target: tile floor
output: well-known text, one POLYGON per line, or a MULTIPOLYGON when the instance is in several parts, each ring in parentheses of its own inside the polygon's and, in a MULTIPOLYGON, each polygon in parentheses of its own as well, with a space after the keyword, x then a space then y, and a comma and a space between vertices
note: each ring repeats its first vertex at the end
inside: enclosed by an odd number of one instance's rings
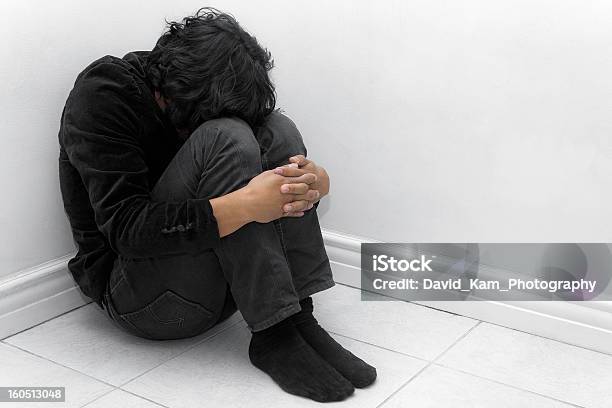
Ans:
MULTIPOLYGON (((318 318, 340 343, 377 367, 379 375, 376 384, 333 406, 398 408, 414 407, 612 407, 612 357, 539 337, 408 303, 391 301, 362 302, 358 290, 340 285, 315 296, 318 318)), ((16 386, 66 386, 66 404, 28 403, 27 407, 49 407, 54 406, 99 408, 210 407, 292 407, 321 406, 308 400, 285 394, 264 374, 251 366, 246 355, 249 333, 239 313, 210 332, 195 338, 174 341, 156 342, 133 337, 118 329, 95 304, 89 304, 6 339, 0 342, 0 384, 16 386)), ((26 404, 14 403, 16 408, 25 408, 26 404)), ((9 403, 0 403, 0 408, 9 407, 9 403)))

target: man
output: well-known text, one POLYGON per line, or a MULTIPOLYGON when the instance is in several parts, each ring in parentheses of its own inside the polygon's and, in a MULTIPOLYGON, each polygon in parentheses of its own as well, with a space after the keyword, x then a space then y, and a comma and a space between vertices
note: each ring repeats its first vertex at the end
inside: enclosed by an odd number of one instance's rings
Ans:
POLYGON ((153 339, 174 339, 198 335, 239 310, 253 333, 248 355, 254 365, 272 377, 285 391, 320 401, 339 401, 376 380, 376 370, 337 344, 314 319, 311 295, 334 285, 316 214, 317 201, 329 192, 329 179, 324 169, 308 159, 302 137, 292 121, 275 109, 275 91, 268 74, 273 64, 271 57, 231 16, 206 7, 194 15, 170 24, 152 51, 134 51, 121 58, 108 55, 93 62, 78 75, 64 108, 59 134, 60 150, 59 165, 62 196, 78 252, 68 265, 82 292, 96 301, 119 326, 138 336, 153 339))

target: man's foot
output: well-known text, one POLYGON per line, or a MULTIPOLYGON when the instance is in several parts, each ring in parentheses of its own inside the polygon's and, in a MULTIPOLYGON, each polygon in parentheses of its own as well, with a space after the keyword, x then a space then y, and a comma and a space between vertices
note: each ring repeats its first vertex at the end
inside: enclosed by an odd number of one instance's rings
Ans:
POLYGON ((253 333, 249 349, 249 356, 253 365, 265 372, 285 391, 292 394, 306 397, 320 402, 339 401, 344 399, 354 393, 354 386, 331 366, 304 341, 290 319, 285 319, 276 325, 262 331, 253 333))
POLYGON ((312 298, 308 297, 299 302, 303 308, 300 312, 290 317, 302 337, 313 349, 357 388, 363 388, 371 384, 375 381, 377 374, 376 369, 363 361, 344 348, 331 337, 318 323, 312 314, 313 308, 312 298))

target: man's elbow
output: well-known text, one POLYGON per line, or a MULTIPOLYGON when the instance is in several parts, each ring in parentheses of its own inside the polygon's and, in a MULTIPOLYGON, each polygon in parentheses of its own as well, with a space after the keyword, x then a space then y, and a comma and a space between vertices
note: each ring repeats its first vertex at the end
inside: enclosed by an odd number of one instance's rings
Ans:
POLYGON ((145 234, 132 223, 128 222, 120 222, 121 227, 114 226, 103 229, 112 250, 117 254, 126 258, 132 258, 147 257, 151 252, 151 244, 150 240, 145 239, 145 234))
POLYGON ((109 235, 108 238, 111 249, 117 254, 125 258, 133 258, 142 257, 144 252, 141 247, 139 240, 134 240, 133 238, 129 238, 129 234, 124 231, 116 231, 109 235))

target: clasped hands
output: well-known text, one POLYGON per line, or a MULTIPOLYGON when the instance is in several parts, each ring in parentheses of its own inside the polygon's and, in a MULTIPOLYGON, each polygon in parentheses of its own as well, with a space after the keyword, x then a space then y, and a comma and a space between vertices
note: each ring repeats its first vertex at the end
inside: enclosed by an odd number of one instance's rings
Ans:
POLYGON ((318 201, 329 192, 329 178, 325 169, 302 155, 298 155, 289 158, 289 164, 265 171, 252 179, 245 188, 245 195, 252 221, 266 223, 282 217, 300 217, 318 201))
POLYGON ((281 185, 280 189, 281 193, 286 194, 289 201, 282 207, 284 217, 297 217, 302 216, 304 211, 309 210, 325 195, 329 193, 329 176, 323 167, 319 166, 313 161, 308 159, 302 155, 298 155, 289 158, 289 164, 273 169, 274 173, 292 179, 287 183, 281 185))

